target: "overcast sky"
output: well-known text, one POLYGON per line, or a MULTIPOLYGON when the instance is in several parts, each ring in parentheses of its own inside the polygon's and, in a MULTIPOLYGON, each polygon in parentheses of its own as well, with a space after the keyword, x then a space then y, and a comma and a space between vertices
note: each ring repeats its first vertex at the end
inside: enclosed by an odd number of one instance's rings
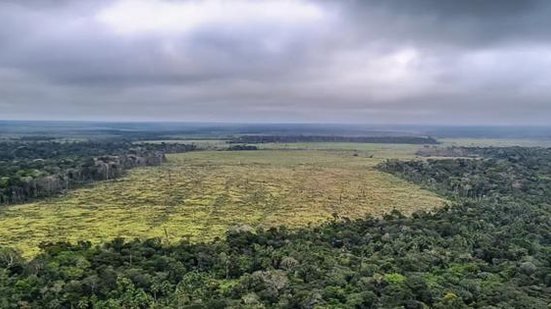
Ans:
POLYGON ((235 0, 229 1, 141 0, 52 1, 42 0, 0 1, 0 119, 165 121, 400 123, 443 124, 498 124, 539 125, 551 123, 551 0, 371 0, 345 1, 235 0))

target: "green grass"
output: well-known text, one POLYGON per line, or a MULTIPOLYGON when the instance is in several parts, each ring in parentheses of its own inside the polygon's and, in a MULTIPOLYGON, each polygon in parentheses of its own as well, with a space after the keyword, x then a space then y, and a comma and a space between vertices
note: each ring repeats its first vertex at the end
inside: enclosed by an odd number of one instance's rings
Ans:
MULTIPOLYGON (((304 143, 271 143, 249 144, 256 146, 260 149, 267 150, 313 150, 336 151, 353 151, 367 155, 371 155, 380 159, 389 158, 411 158, 422 145, 404 144, 389 144, 367 143, 331 142, 306 142, 304 143)), ((174 143, 195 144, 199 150, 226 150, 230 145, 227 140, 217 139, 190 139, 172 140, 168 139, 166 140, 152 140, 137 142, 135 143, 148 143, 152 144, 169 143, 174 143)))
MULTIPOLYGON (((328 151, 310 150, 213 151, 193 152, 169 155, 169 162, 161 167, 138 168, 131 171, 127 177, 75 190, 62 197, 29 204, 4 207, 0 211, 0 245, 14 246, 22 251, 26 257, 38 253, 38 243, 45 241, 67 241, 90 240, 96 243, 118 237, 133 238, 160 237, 170 243, 185 238, 195 241, 208 241, 217 236, 223 236, 228 227, 237 224, 266 227, 284 225, 294 228, 320 223, 332 218, 334 212, 344 217, 357 218, 369 215, 380 215, 394 208, 407 213, 422 209, 429 210, 442 205, 445 201, 436 195, 388 174, 377 171, 374 166, 381 161, 384 153, 389 154, 395 150, 367 148, 357 156, 352 155, 357 151, 341 150, 328 151)), ((406 155, 399 146, 394 155, 401 157, 406 155)))
POLYGON ((364 156, 368 156, 380 160, 391 158, 402 159, 400 158, 407 159, 414 157, 416 151, 423 145, 401 144, 388 144, 366 143, 326 142, 315 142, 311 143, 274 143, 256 144, 260 149, 279 150, 316 150, 331 151, 354 152, 364 156))

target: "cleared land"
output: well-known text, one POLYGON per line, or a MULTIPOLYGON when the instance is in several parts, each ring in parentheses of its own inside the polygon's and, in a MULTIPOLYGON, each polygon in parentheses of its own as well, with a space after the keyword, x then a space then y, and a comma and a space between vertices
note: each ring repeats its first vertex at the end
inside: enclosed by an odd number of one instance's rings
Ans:
POLYGON ((414 157, 418 149, 423 147, 419 145, 403 144, 388 144, 366 143, 356 143, 336 142, 332 143, 324 142, 315 142, 313 143, 276 143, 254 144, 261 149, 278 150, 311 150, 334 151, 332 152, 340 151, 347 156, 347 152, 352 152, 362 156, 366 156, 374 159, 369 162, 374 164, 389 158, 400 159, 410 159, 414 157))
MULTIPOLYGON (((409 159, 415 156, 415 152, 423 145, 403 144, 391 144, 369 143, 334 142, 303 142, 299 143, 270 143, 248 144, 246 145, 253 145, 264 150, 312 150, 335 151, 352 151, 365 156, 371 156, 377 159, 395 158, 400 159, 409 159)), ((193 144, 197 146, 197 149, 204 150, 224 150, 233 144, 228 143, 228 140, 220 140, 212 139, 210 140, 153 140, 137 142, 138 143, 150 143, 154 144, 165 143, 176 143, 193 144)))
POLYGON ((217 236, 223 236, 228 227, 237 224, 266 227, 280 225, 296 227, 319 223, 332 218, 334 213, 344 217, 357 218, 370 214, 380 215, 395 208, 407 214, 419 209, 428 210, 440 206, 446 201, 431 193, 388 174, 377 171, 374 167, 383 157, 412 155, 416 148, 408 146, 407 150, 387 149, 379 150, 371 149, 330 151, 316 150, 298 150, 224 151, 206 151, 170 155, 166 166, 133 169, 127 177, 72 191, 65 196, 35 203, 6 207, 0 209, 0 245, 16 246, 27 256, 36 254, 39 242, 63 240, 74 242, 83 239, 99 242, 119 236, 129 238, 160 237, 172 243, 186 237, 194 241, 207 241, 217 236))

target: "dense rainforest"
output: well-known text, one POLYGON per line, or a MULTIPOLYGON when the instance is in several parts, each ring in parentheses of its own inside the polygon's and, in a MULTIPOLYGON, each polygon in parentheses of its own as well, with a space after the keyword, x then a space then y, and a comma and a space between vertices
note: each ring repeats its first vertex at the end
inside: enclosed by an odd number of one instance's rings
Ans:
POLYGON ((419 183, 432 190, 452 198, 471 198, 477 200, 493 197, 510 196, 516 197, 525 201, 534 198, 547 203, 551 203, 551 195, 548 190, 551 185, 551 148, 530 148, 516 147, 502 148, 454 147, 447 150, 439 150, 430 153, 442 156, 462 156, 471 158, 430 159, 423 161, 413 161, 405 162, 394 160, 390 160, 380 165, 381 169, 398 175, 413 182, 419 183))
POLYGON ((46 139, 20 139, 0 142, 0 204, 15 203, 21 202, 36 198, 45 197, 97 180, 106 180, 120 177, 127 169, 140 166, 161 164, 165 159, 165 153, 190 151, 194 149, 195 145, 177 144, 144 144, 136 145, 127 141, 102 141, 58 142, 46 139))
POLYGON ((453 204, 432 213, 419 213, 406 217, 395 211, 382 218, 370 218, 354 221, 340 219, 326 224, 297 231, 289 231, 283 227, 255 231, 242 227, 227 232, 227 239, 218 239, 211 243, 192 244, 185 241, 175 245, 165 244, 162 239, 138 240, 129 242, 119 239, 100 245, 93 245, 85 241, 76 244, 52 243, 42 245, 42 253, 31 260, 26 260, 10 248, 0 248, 0 308, 323 308, 549 308, 551 301, 551 149, 535 148, 486 148, 471 150, 481 156, 476 159, 449 159, 405 162, 388 161, 380 165, 381 169, 421 184, 454 200, 453 204))

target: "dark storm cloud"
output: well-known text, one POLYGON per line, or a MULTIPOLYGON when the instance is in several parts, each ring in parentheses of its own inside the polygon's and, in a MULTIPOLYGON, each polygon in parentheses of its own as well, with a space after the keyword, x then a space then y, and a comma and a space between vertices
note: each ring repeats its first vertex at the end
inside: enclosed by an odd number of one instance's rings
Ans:
POLYGON ((386 23, 380 24, 380 29, 390 34, 396 30, 401 35, 406 32, 417 40, 422 38, 443 40, 450 43, 492 43, 496 40, 518 39, 523 40, 549 38, 551 34, 548 30, 551 23, 549 16, 551 12, 551 6, 547 0, 528 0, 524 1, 510 0, 497 1, 475 0, 464 1, 446 0, 428 0, 406 1, 392 0, 388 1, 372 0, 355 1, 354 11, 368 18, 375 19, 382 17, 386 18, 386 23))
POLYGON ((385 1, 379 0, 345 1, 264 1, 242 0, 232 1, 120 0, 82 1, 4 1, 0 6, 0 118, 238 121, 318 121, 322 122, 491 123, 545 124, 551 121, 551 25, 551 1, 457 1, 447 0, 385 1))

